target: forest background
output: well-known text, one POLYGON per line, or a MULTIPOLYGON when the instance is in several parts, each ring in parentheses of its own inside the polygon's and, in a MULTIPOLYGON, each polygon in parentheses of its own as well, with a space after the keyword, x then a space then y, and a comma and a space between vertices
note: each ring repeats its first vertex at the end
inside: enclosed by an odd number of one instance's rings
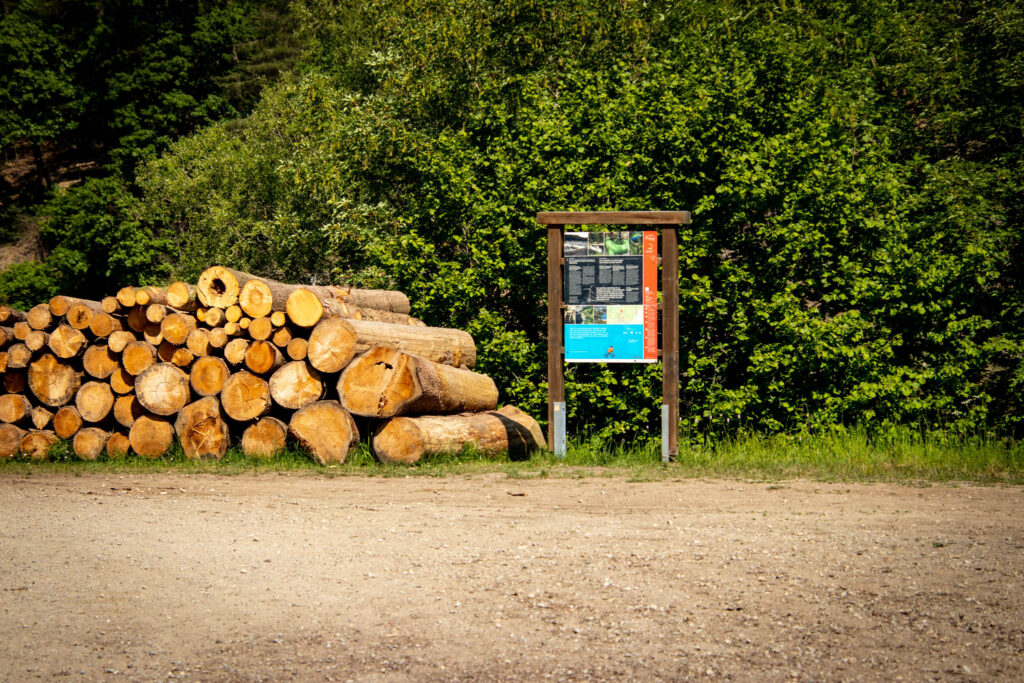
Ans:
MULTIPOLYGON (((96 299, 125 285, 190 279, 215 262, 282 280, 402 289, 427 324, 465 328, 478 340, 479 370, 493 376, 507 401, 542 419, 546 414, 545 243, 533 215, 541 210, 692 210, 694 223, 681 232, 681 413, 689 439, 745 433, 832 433, 857 428, 879 436, 908 431, 935 439, 1019 439, 1024 428, 1024 4, 967 0, 812 2, 537 0, 277 0, 3 0, 0 39, 1 239, 31 249, 0 272, 0 301, 23 308, 62 293, 96 299)), ((603 442, 646 439, 659 433, 660 366, 571 365, 565 378, 570 429, 603 442)))

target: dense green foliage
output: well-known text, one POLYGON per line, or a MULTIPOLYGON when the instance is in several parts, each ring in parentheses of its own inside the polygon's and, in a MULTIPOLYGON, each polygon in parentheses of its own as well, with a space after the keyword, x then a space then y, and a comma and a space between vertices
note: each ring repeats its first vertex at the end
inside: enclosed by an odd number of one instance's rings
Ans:
MULTIPOLYGON (((478 341, 481 369, 495 376, 504 398, 541 417, 545 400, 545 244, 532 215, 542 209, 692 209, 695 223, 680 233, 683 413, 694 437, 743 429, 793 432, 834 430, 858 423, 874 433, 908 426, 933 434, 1021 434, 1024 388, 1024 243, 1024 165, 1021 122, 1024 111, 1024 12, 981 2, 756 3, 752 2, 654 3, 571 0, 347 1, 305 0, 294 9, 306 55, 295 75, 266 90, 250 116, 209 125, 139 168, 140 200, 115 206, 120 233, 143 235, 139 252, 119 255, 94 271, 116 279, 122 263, 142 263, 145 249, 178 275, 191 276, 216 261, 277 277, 403 288, 429 324, 466 327, 478 341)), ((643 436, 656 425, 661 367, 570 366, 567 381, 570 427, 613 439, 643 436)), ((72 226, 75 211, 55 211, 57 225, 72 226)), ((157 277, 161 266, 153 261, 137 272, 157 277)), ((114 190, 95 188, 97 202, 114 190)))

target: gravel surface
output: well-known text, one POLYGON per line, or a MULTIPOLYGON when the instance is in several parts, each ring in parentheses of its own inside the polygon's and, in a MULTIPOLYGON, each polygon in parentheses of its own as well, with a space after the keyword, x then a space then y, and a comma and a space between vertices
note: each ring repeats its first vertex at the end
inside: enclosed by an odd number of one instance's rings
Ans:
POLYGON ((1024 567, 1024 488, 694 481, 630 483, 620 478, 518 480, 495 475, 439 479, 323 478, 306 475, 219 476, 162 474, 0 476, 0 680, 68 680, 525 680, 733 678, 743 680, 1024 679, 1024 615, 1021 586, 1024 567))

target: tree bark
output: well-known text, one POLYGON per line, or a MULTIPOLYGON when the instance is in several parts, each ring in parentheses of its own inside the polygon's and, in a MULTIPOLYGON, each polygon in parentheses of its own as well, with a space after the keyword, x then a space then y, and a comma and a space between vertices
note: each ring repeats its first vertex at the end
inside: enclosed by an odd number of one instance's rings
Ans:
POLYGON ((76 395, 75 404, 79 414, 85 422, 97 423, 106 419, 110 414, 114 404, 114 394, 109 384, 102 382, 91 381, 82 385, 76 395))
POLYGON ((73 444, 73 448, 77 456, 83 460, 92 461, 97 459, 101 453, 103 453, 110 437, 110 433, 102 429, 94 427, 87 427, 80 430, 74 435, 73 444))
POLYGON ((189 402, 190 394, 188 376, 178 367, 169 363, 157 363, 146 369, 135 378, 135 395, 146 410, 159 416, 170 416, 182 409, 189 402))
POLYGON ((310 367, 305 361, 293 361, 284 365, 274 372, 269 381, 269 387, 272 398, 280 407, 292 410, 299 409, 322 398, 325 393, 325 386, 318 371, 310 367))
POLYGON ((347 286, 332 286, 328 288, 335 298, 352 304, 362 309, 373 309, 401 314, 409 314, 411 309, 408 297, 400 291, 386 290, 375 290, 359 289, 347 286))
POLYGON ((379 429, 373 439, 373 449, 378 459, 386 463, 415 463, 424 456, 442 453, 457 453, 467 446, 489 454, 508 454, 513 457, 524 455, 531 450, 546 447, 545 439, 536 420, 514 407, 506 406, 500 410, 471 414, 444 416, 398 417, 390 420, 379 429))
POLYGON ((58 437, 62 439, 69 439, 82 427, 83 421, 75 406, 67 405, 60 408, 54 416, 53 420, 54 430, 58 437))
POLYGON ((183 407, 178 413, 174 427, 186 456, 191 459, 210 457, 220 459, 225 453, 230 441, 228 424, 221 417, 219 401, 214 397, 207 396, 183 407))
POLYGON ((368 321, 417 326, 422 327, 426 326, 424 322, 407 314, 397 313, 370 308, 359 308, 361 315, 359 319, 368 321))
POLYGON ((452 367, 386 347, 374 347, 348 365, 342 373, 337 386, 341 403, 348 411, 361 416, 384 418, 404 414, 445 413, 490 410, 496 407, 498 396, 497 388, 491 377, 464 369, 452 367))
POLYGON ((335 401, 316 401, 293 413, 289 423, 289 432, 312 456, 319 464, 344 463, 352 445, 358 442, 359 436, 351 415, 335 401))
POLYGON ((193 363, 190 374, 190 384, 194 392, 201 396, 214 396, 220 393, 226 380, 230 375, 230 370, 223 359, 215 356, 202 356, 193 363))
POLYGON ((29 365, 28 374, 28 385, 33 395, 44 404, 51 407, 58 407, 68 403, 74 398, 81 384, 81 374, 70 365, 61 362, 54 356, 50 354, 44 354, 29 365))
POLYGON ((288 426, 277 418, 266 416, 246 428, 242 435, 241 446, 243 451, 248 457, 261 458, 267 458, 272 457, 284 449, 288 431, 288 426))
POLYGON ((469 334, 461 330, 445 328, 421 327, 364 321, 348 320, 356 334, 355 354, 363 353, 373 346, 385 346, 409 353, 425 357, 437 362, 458 367, 464 365, 471 368, 475 364, 476 356, 475 343, 469 334))
POLYGON ((132 450, 139 456, 154 459, 159 458, 170 449, 174 439, 174 429, 171 423, 163 418, 147 415, 143 415, 136 420, 129 431, 129 442, 132 450))
POLYGON ((271 407, 271 397, 268 383, 263 379, 245 371, 240 371, 229 376, 225 382, 220 395, 221 403, 226 414, 233 419, 240 422, 247 422, 263 416, 271 407))

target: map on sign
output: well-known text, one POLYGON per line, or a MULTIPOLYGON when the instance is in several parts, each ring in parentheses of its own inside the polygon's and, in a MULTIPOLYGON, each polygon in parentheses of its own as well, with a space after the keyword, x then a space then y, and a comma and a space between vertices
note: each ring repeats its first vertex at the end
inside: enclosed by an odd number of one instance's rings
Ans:
POLYGON ((614 232, 567 232, 564 236, 564 299, 566 306, 564 324, 565 360, 572 362, 655 362, 657 358, 657 233, 653 231, 618 231, 614 232))

